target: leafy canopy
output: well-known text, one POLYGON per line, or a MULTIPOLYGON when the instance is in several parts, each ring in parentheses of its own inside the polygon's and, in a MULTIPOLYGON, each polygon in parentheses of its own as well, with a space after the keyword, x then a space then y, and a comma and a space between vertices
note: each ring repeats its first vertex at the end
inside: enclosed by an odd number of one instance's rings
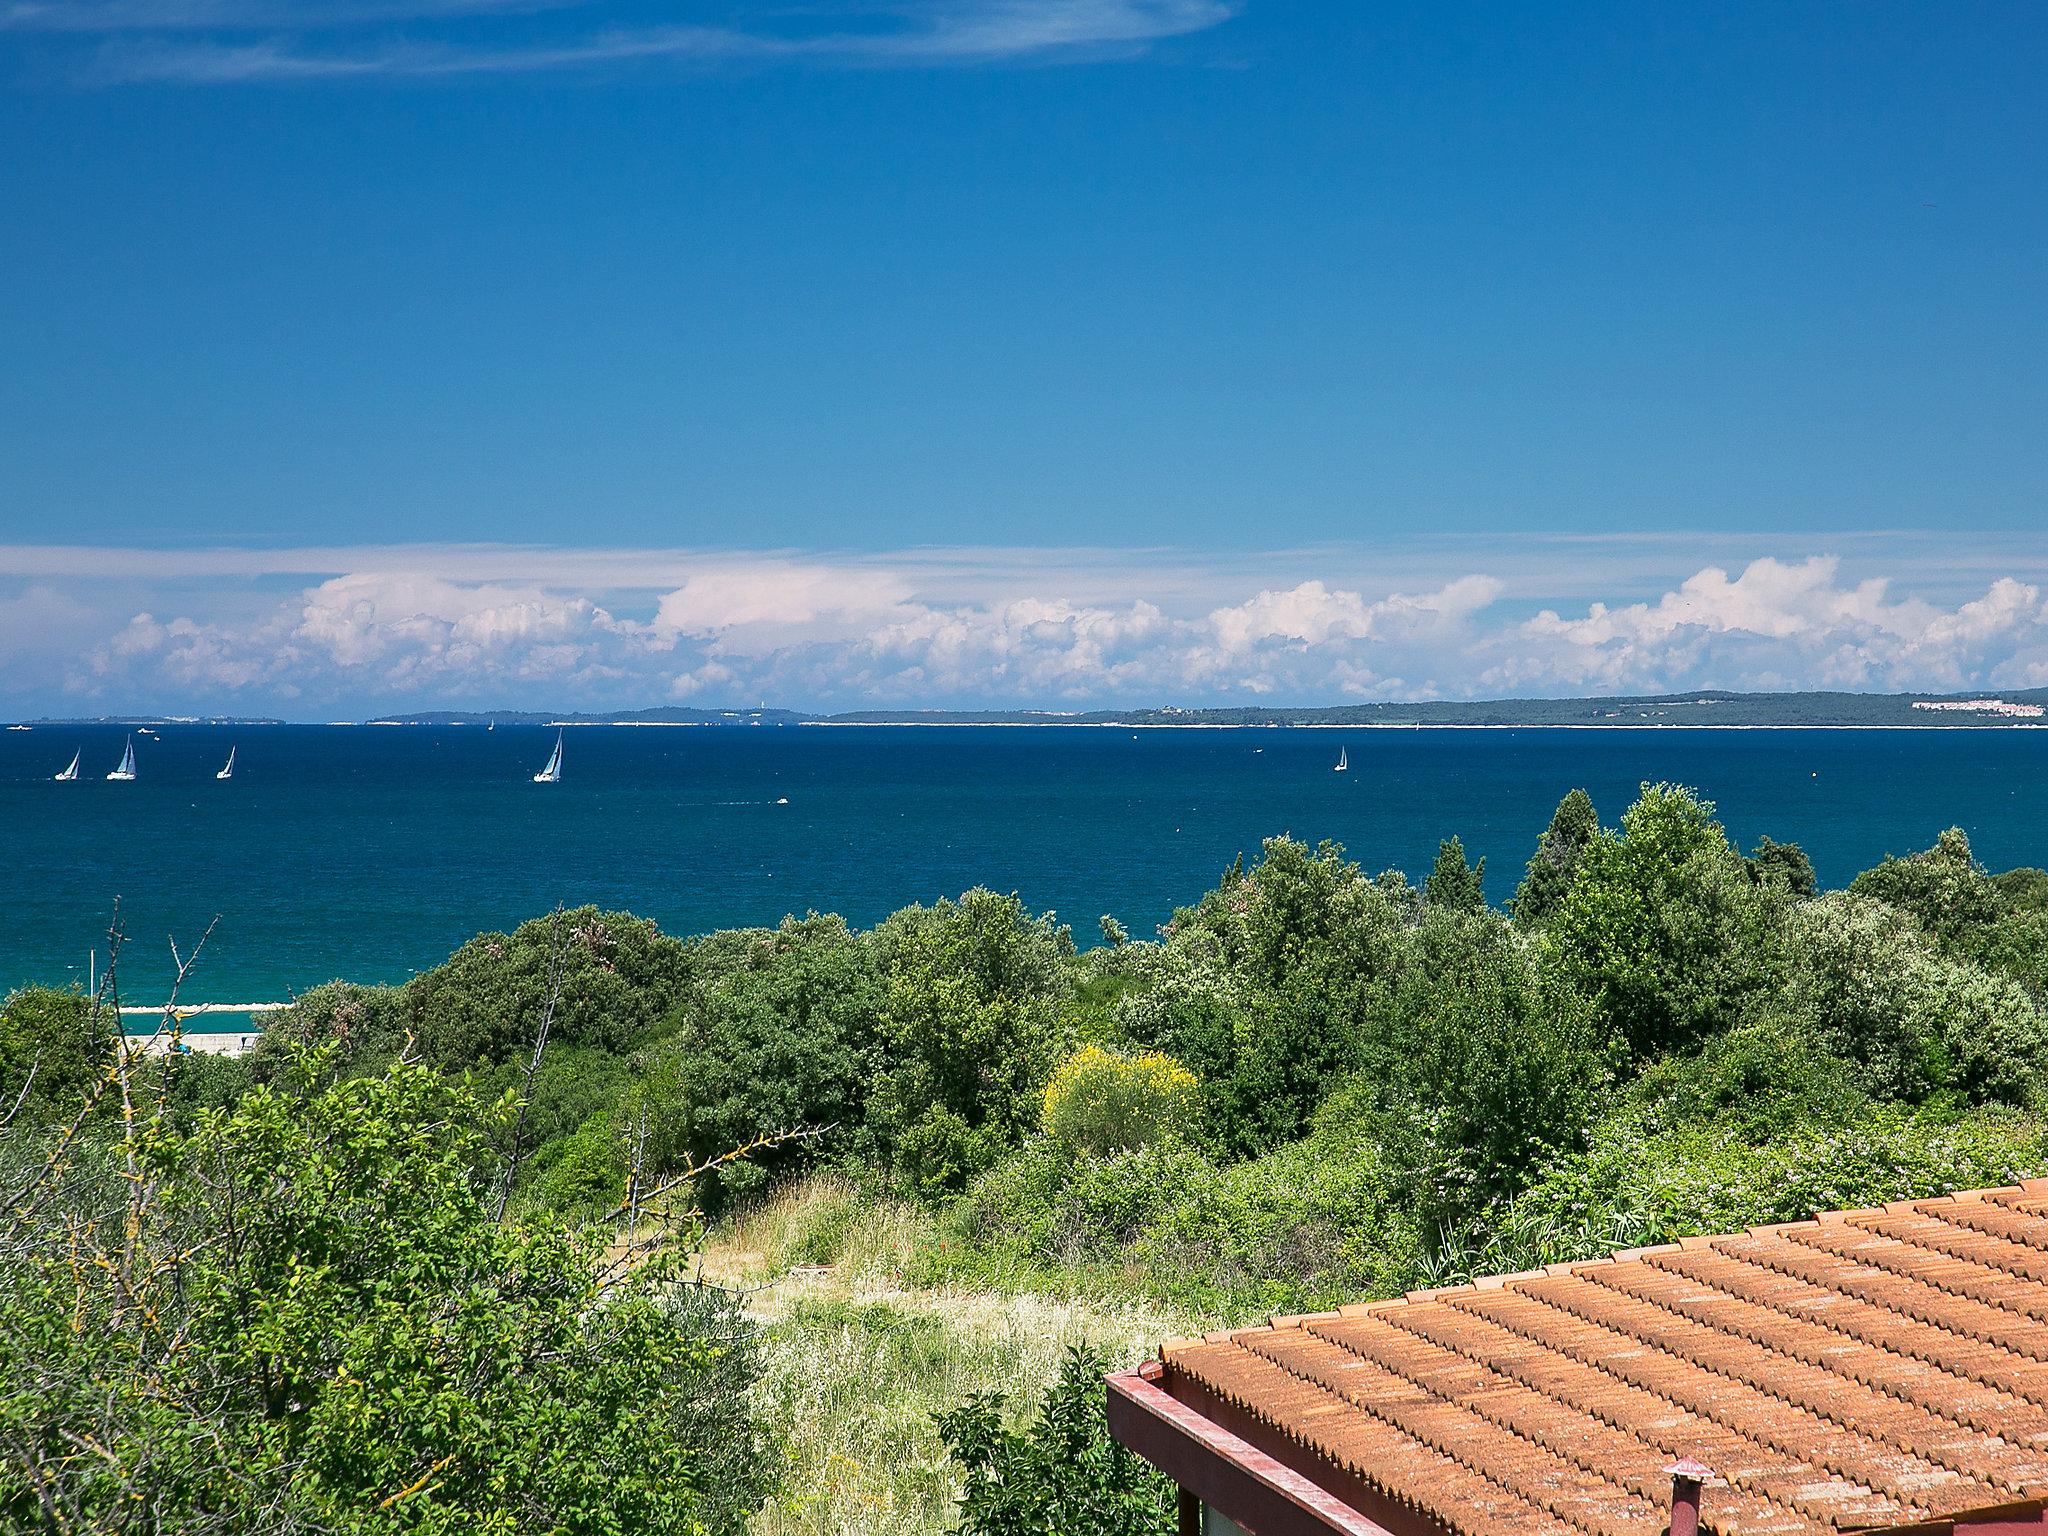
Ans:
POLYGON ((152 1114, 127 1137, 58 1146, 0 1240, 0 1522, 13 1528, 382 1533, 735 1533, 763 1492, 767 1460, 742 1403, 751 1370, 746 1330, 654 1269, 608 1277, 602 1242, 550 1222, 497 1222, 489 1187, 491 1135, 508 1112, 422 1065, 398 1064, 383 1075, 255 1088, 230 1109, 205 1110, 189 1129, 152 1114))

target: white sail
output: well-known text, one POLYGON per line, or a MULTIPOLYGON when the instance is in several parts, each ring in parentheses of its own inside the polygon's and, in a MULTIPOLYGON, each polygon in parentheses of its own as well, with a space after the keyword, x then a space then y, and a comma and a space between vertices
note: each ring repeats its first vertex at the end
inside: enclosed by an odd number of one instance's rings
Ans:
POLYGON ((62 771, 53 777, 58 781, 74 781, 78 778, 82 757, 82 747, 74 756, 70 764, 62 771))
POLYGON ((132 735, 127 741, 123 757, 118 767, 107 775, 108 779, 114 781, 133 781, 137 777, 132 735))
POLYGON ((537 783, 554 783, 560 781, 562 770, 563 748, 563 733, 558 730, 557 741, 545 768, 534 776, 533 781, 537 783))
POLYGON ((1340 755, 1333 771, 1344 772, 1348 771, 1348 755, 1345 749, 1340 748, 1340 755))
POLYGON ((236 747, 231 744, 230 754, 224 766, 216 775, 217 780, 228 780, 232 778, 234 766, 236 747))

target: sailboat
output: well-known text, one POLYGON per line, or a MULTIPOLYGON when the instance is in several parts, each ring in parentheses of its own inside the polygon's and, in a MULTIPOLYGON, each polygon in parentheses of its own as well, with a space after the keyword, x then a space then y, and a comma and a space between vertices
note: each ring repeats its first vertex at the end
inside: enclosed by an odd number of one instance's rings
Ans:
POLYGON ((70 764, 62 771, 53 777, 57 781, 74 781, 78 779, 80 766, 82 758, 82 748, 75 753, 70 764))
POLYGON ((1341 773, 1348 771, 1348 756, 1346 750, 1340 747, 1340 755, 1333 771, 1341 773))
POLYGON ((228 780, 232 778, 233 774, 236 749, 235 745, 231 744, 230 754, 223 768, 216 773, 216 780, 228 780))
POLYGON ((135 757, 133 749, 133 739, 132 734, 127 740, 123 757, 118 767, 106 776, 109 781, 134 781, 137 777, 135 757))
POLYGON ((563 733, 558 730, 558 737, 552 753, 544 769, 533 776, 533 783, 555 783, 561 780, 563 752, 563 733))

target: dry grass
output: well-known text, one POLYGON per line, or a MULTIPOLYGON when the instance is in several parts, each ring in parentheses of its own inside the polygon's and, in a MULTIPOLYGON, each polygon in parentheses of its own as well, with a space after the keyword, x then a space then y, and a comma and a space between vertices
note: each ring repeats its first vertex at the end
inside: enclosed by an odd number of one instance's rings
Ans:
POLYGON ((785 1493, 755 1520, 755 1536, 933 1536, 950 1526, 956 1484, 931 1416, 976 1392, 1000 1391, 1026 1410, 1054 1375, 1069 1345, 1091 1343, 1126 1361, 1141 1358, 1162 1338, 1196 1331, 1195 1319, 1159 1308, 907 1285, 903 1273, 913 1250, 930 1232, 929 1218, 915 1207, 888 1202, 864 1203, 849 1183, 817 1177, 793 1186, 714 1234, 703 1255, 706 1278, 748 1289, 750 1309, 768 1325, 762 1406, 784 1442, 792 1468, 785 1493))

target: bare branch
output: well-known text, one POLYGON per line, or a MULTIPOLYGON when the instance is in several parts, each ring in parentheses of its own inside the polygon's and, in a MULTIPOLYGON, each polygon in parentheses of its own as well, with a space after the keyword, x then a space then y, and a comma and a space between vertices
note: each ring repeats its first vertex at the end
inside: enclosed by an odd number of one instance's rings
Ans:
POLYGON ((14 1102, 4 1117, 0 1117, 0 1130, 4 1130, 17 1116, 25 1103, 40 1066, 42 1052, 39 1048, 30 1064, 27 1074, 14 1102))
POLYGON ((503 1221, 523 1153, 523 1139, 537 1073, 547 1042, 560 994, 561 957, 561 921, 565 908, 558 902, 550 921, 549 991, 523 1078, 518 1108, 496 1211, 496 1220, 503 1221))

